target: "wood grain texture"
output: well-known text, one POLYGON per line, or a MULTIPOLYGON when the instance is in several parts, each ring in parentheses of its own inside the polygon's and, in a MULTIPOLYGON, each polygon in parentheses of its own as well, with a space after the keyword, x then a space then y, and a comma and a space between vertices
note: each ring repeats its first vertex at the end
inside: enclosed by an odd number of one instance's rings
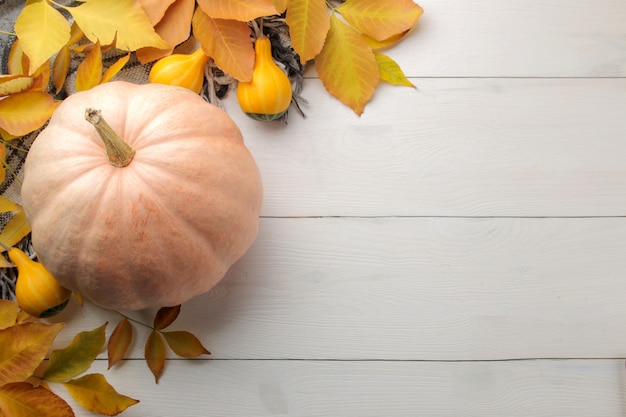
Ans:
POLYGON ((233 100, 227 100, 227 109, 241 128, 261 170, 265 186, 265 198, 262 215, 275 217, 304 216, 622 216, 626 214, 626 169, 624 144, 626 128, 626 79, 415 79, 418 90, 383 86, 360 119, 344 106, 328 96, 318 80, 307 81, 305 93, 311 104, 304 107, 306 119, 293 112, 286 127, 274 124, 261 125, 243 115, 233 100))
MULTIPOLYGON (((184 304, 180 328, 199 334, 215 358, 275 359, 317 359, 462 360, 536 358, 603 358, 622 357, 626 343, 626 333, 621 330, 626 320, 626 218, 550 219, 461 219, 440 218, 320 219, 262 219, 259 238, 249 253, 231 271, 225 280, 209 293, 184 304)), ((89 309, 75 325, 87 326, 85 319, 104 319, 89 309)), ((150 324, 152 312, 139 312, 136 317, 150 324)), ((143 342, 139 340, 131 357, 141 358, 143 342)), ((77 328, 71 327, 63 332, 69 336, 77 328)), ((65 313, 69 317, 80 316, 72 310, 65 313)), ((97 320, 88 322, 90 327, 101 325, 97 320)))
POLYGON ((390 417, 424 416, 435 417, 525 417, 529 416, 608 417, 621 416, 624 385, 623 360, 571 361, 471 362, 467 363, 407 362, 274 361, 171 361, 157 387, 153 383, 145 364, 138 361, 126 361, 119 369, 106 372, 101 360, 94 369, 105 373, 110 382, 122 393, 142 401, 121 415, 128 417, 158 417, 181 416, 187 417, 228 416, 264 417, 269 416, 335 416, 390 417))

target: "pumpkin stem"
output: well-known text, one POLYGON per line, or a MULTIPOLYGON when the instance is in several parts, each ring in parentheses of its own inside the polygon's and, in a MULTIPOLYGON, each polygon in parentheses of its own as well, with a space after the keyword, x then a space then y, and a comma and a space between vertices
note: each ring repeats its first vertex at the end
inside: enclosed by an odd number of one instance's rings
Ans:
POLYGON ((87 108, 85 112, 85 119, 94 126, 104 143, 106 148, 106 153, 110 164, 116 167, 124 167, 130 164, 135 154, 135 150, 118 135, 105 120, 101 115, 101 111, 90 108, 87 108))

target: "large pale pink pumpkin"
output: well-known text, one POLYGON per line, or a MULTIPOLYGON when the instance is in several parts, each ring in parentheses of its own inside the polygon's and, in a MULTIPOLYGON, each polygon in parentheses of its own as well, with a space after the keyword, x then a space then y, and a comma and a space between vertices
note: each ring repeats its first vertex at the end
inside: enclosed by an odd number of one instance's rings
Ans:
POLYGON ((110 82, 86 91, 71 95, 58 107, 48 125, 37 137, 26 159, 22 196, 25 213, 31 225, 33 245, 40 260, 62 285, 107 308, 125 310, 178 305, 211 289, 247 250, 256 238, 262 198, 262 184, 257 166, 245 145, 239 129, 226 113, 205 101, 189 90, 157 84, 138 85, 122 82, 110 82), (122 167, 114 166, 109 162, 103 140, 85 116, 87 108, 99 109, 102 118, 136 152, 129 165, 122 167))

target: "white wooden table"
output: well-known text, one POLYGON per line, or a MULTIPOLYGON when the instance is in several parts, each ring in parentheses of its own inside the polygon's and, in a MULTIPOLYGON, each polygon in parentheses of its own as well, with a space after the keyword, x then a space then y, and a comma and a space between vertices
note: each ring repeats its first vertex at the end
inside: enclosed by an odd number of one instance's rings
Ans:
MULTIPOLYGON (((421 0, 425 12, 413 34, 387 54, 399 62, 418 90, 382 85, 360 119, 328 95, 311 70, 304 86, 306 120, 292 112, 288 126, 258 123, 242 115, 233 96, 225 103, 239 125, 262 171, 266 194, 259 237, 252 249, 213 291, 184 305, 175 329, 191 330, 213 354, 201 360, 170 359, 158 386, 143 361, 143 331, 134 344, 130 359, 107 372, 104 356, 94 365, 121 392, 142 401, 122 414, 131 417, 210 416, 457 417, 547 416, 614 417, 626 415, 626 61, 626 0, 421 0)), ((109 319, 110 331, 119 318, 90 307, 82 315, 73 307, 60 317, 71 322, 58 343, 62 346, 79 329, 91 329, 109 319)), ((153 311, 134 315, 149 322, 153 311)))

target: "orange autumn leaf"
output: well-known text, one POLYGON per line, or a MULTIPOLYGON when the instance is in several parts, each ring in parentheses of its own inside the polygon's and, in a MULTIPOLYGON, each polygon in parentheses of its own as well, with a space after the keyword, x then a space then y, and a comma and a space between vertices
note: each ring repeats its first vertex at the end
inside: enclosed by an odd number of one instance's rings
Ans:
POLYGON ((334 13, 331 18, 331 26, 323 49, 316 59, 315 64, 319 77, 330 94, 336 97, 360 116, 366 104, 370 99, 380 79, 378 65, 373 53, 359 32, 342 22, 334 13))
POLYGON ((310 60, 316 57, 322 49, 327 33, 330 28, 330 18, 325 0, 290 0, 286 15, 286 22, 289 28, 292 46, 299 56, 301 63, 305 63, 310 60))
POLYGON ((153 321, 153 325, 156 330, 160 330, 164 329, 169 326, 175 321, 178 316, 180 312, 181 306, 177 305, 172 307, 163 307, 158 310, 153 321))
POLYGON ((176 355, 186 358, 193 358, 205 354, 211 354, 201 343, 196 336, 186 331, 172 331, 162 333, 168 345, 176 355))
POLYGON ((74 413, 69 405, 60 397, 44 387, 35 387, 29 383, 25 382, 17 382, 0 386, 0 414, 4 416, 25 417, 74 417, 74 413))
POLYGON ((104 376, 100 374, 89 374, 82 377, 68 381, 63 384, 74 400, 87 410, 103 415, 111 416, 118 415, 129 407, 138 403, 139 401, 124 395, 119 394, 106 380, 104 376))
POLYGON ((273 0, 273 3, 277 13, 280 14, 284 12, 287 8, 289 1, 290 0, 273 0))
POLYGON ((29 90, 46 92, 48 88, 51 75, 50 63, 47 61, 39 67, 32 75, 34 81, 33 84, 29 90))
POLYGON ((108 367, 109 369, 121 361, 125 356, 130 346, 133 336, 133 329, 129 319, 124 318, 117 325, 109 338, 109 341, 107 346, 108 358, 108 367))
POLYGON ((32 86, 34 81, 32 77, 24 75, 6 75, 2 74, 0 77, 0 97, 9 95, 21 92, 28 89, 32 86))
POLYGON ((13 215, 13 217, 7 223, 0 233, 0 242, 6 246, 9 247, 13 246, 23 239, 27 235, 31 232, 30 225, 23 210, 21 210, 13 215))
POLYGON ((44 359, 54 339, 63 326, 63 323, 51 324, 46 324, 38 322, 34 322, 16 325, 0 330, 0 386, 9 383, 23 381, 32 375, 44 359))
POLYGON ((150 332, 145 345, 144 356, 147 364, 155 378, 155 382, 157 383, 164 369, 166 354, 166 346, 162 335, 155 330, 150 332))
POLYGON ((103 68, 101 47, 99 42, 96 42, 79 65, 76 74, 76 91, 84 91, 92 88, 99 84, 102 77, 102 72, 103 68))
POLYGON ((272 0, 197 0, 198 6, 208 15, 214 18, 221 19, 231 19, 246 22, 264 16, 269 16, 277 13, 272 0))
POLYGON ((66 44, 70 38, 70 25, 64 16, 47 1, 28 2, 17 18, 15 24, 15 31, 20 41, 21 48, 28 57, 30 61, 30 71, 33 72, 52 57, 54 54, 66 44))
POLYGON ((8 73, 14 75, 26 75, 27 68, 24 68, 23 62, 25 57, 21 47, 19 38, 17 38, 10 48, 7 63, 8 73))
POLYGON ((177 0, 136 0, 140 5, 151 22, 153 26, 160 22, 164 16, 167 9, 177 0))
POLYGON ((250 37, 250 29, 246 23, 234 20, 214 19, 198 8, 194 14, 192 22, 194 35, 200 42, 206 54, 212 57, 219 68, 237 80, 246 82, 251 80, 254 63, 254 51, 250 37))
POLYGON ((61 91, 65 82, 70 65, 71 61, 71 53, 69 47, 65 46, 59 51, 53 62, 52 71, 52 76, 53 84, 55 88, 55 94, 61 91))
POLYGON ((15 136, 23 136, 43 126, 51 116, 59 103, 55 101, 49 94, 37 91, 27 91, 11 95, 0 101, 0 128, 15 136))
POLYGON ((360 0, 348 0, 335 9, 350 24, 360 31, 376 40, 381 41, 408 30, 415 24, 423 12, 423 9, 412 0, 396 0, 382 1, 360 0))
POLYGON ((410 30, 406 30, 406 31, 399 33, 381 41, 378 41, 366 35, 362 35, 372 50, 379 50, 387 48, 393 46, 403 39, 410 30))
POLYGON ((380 76, 381 80, 393 85, 404 86, 415 88, 415 85, 408 80, 399 65, 387 55, 381 53, 375 52, 375 57, 378 64, 380 76))
POLYGON ((176 0, 168 9, 154 28, 159 35, 169 44, 169 48, 161 49, 150 47, 142 48, 137 51, 137 56, 141 63, 145 63, 153 61, 170 54, 175 46, 185 41, 190 35, 191 22, 194 10, 195 0, 176 0))
POLYGON ((148 17, 140 5, 133 0, 90 0, 73 7, 64 7, 72 16, 87 38, 93 43, 98 42, 102 45, 109 45, 116 41, 116 45, 119 49, 132 51, 149 46, 165 49, 170 46, 154 30, 148 17))

